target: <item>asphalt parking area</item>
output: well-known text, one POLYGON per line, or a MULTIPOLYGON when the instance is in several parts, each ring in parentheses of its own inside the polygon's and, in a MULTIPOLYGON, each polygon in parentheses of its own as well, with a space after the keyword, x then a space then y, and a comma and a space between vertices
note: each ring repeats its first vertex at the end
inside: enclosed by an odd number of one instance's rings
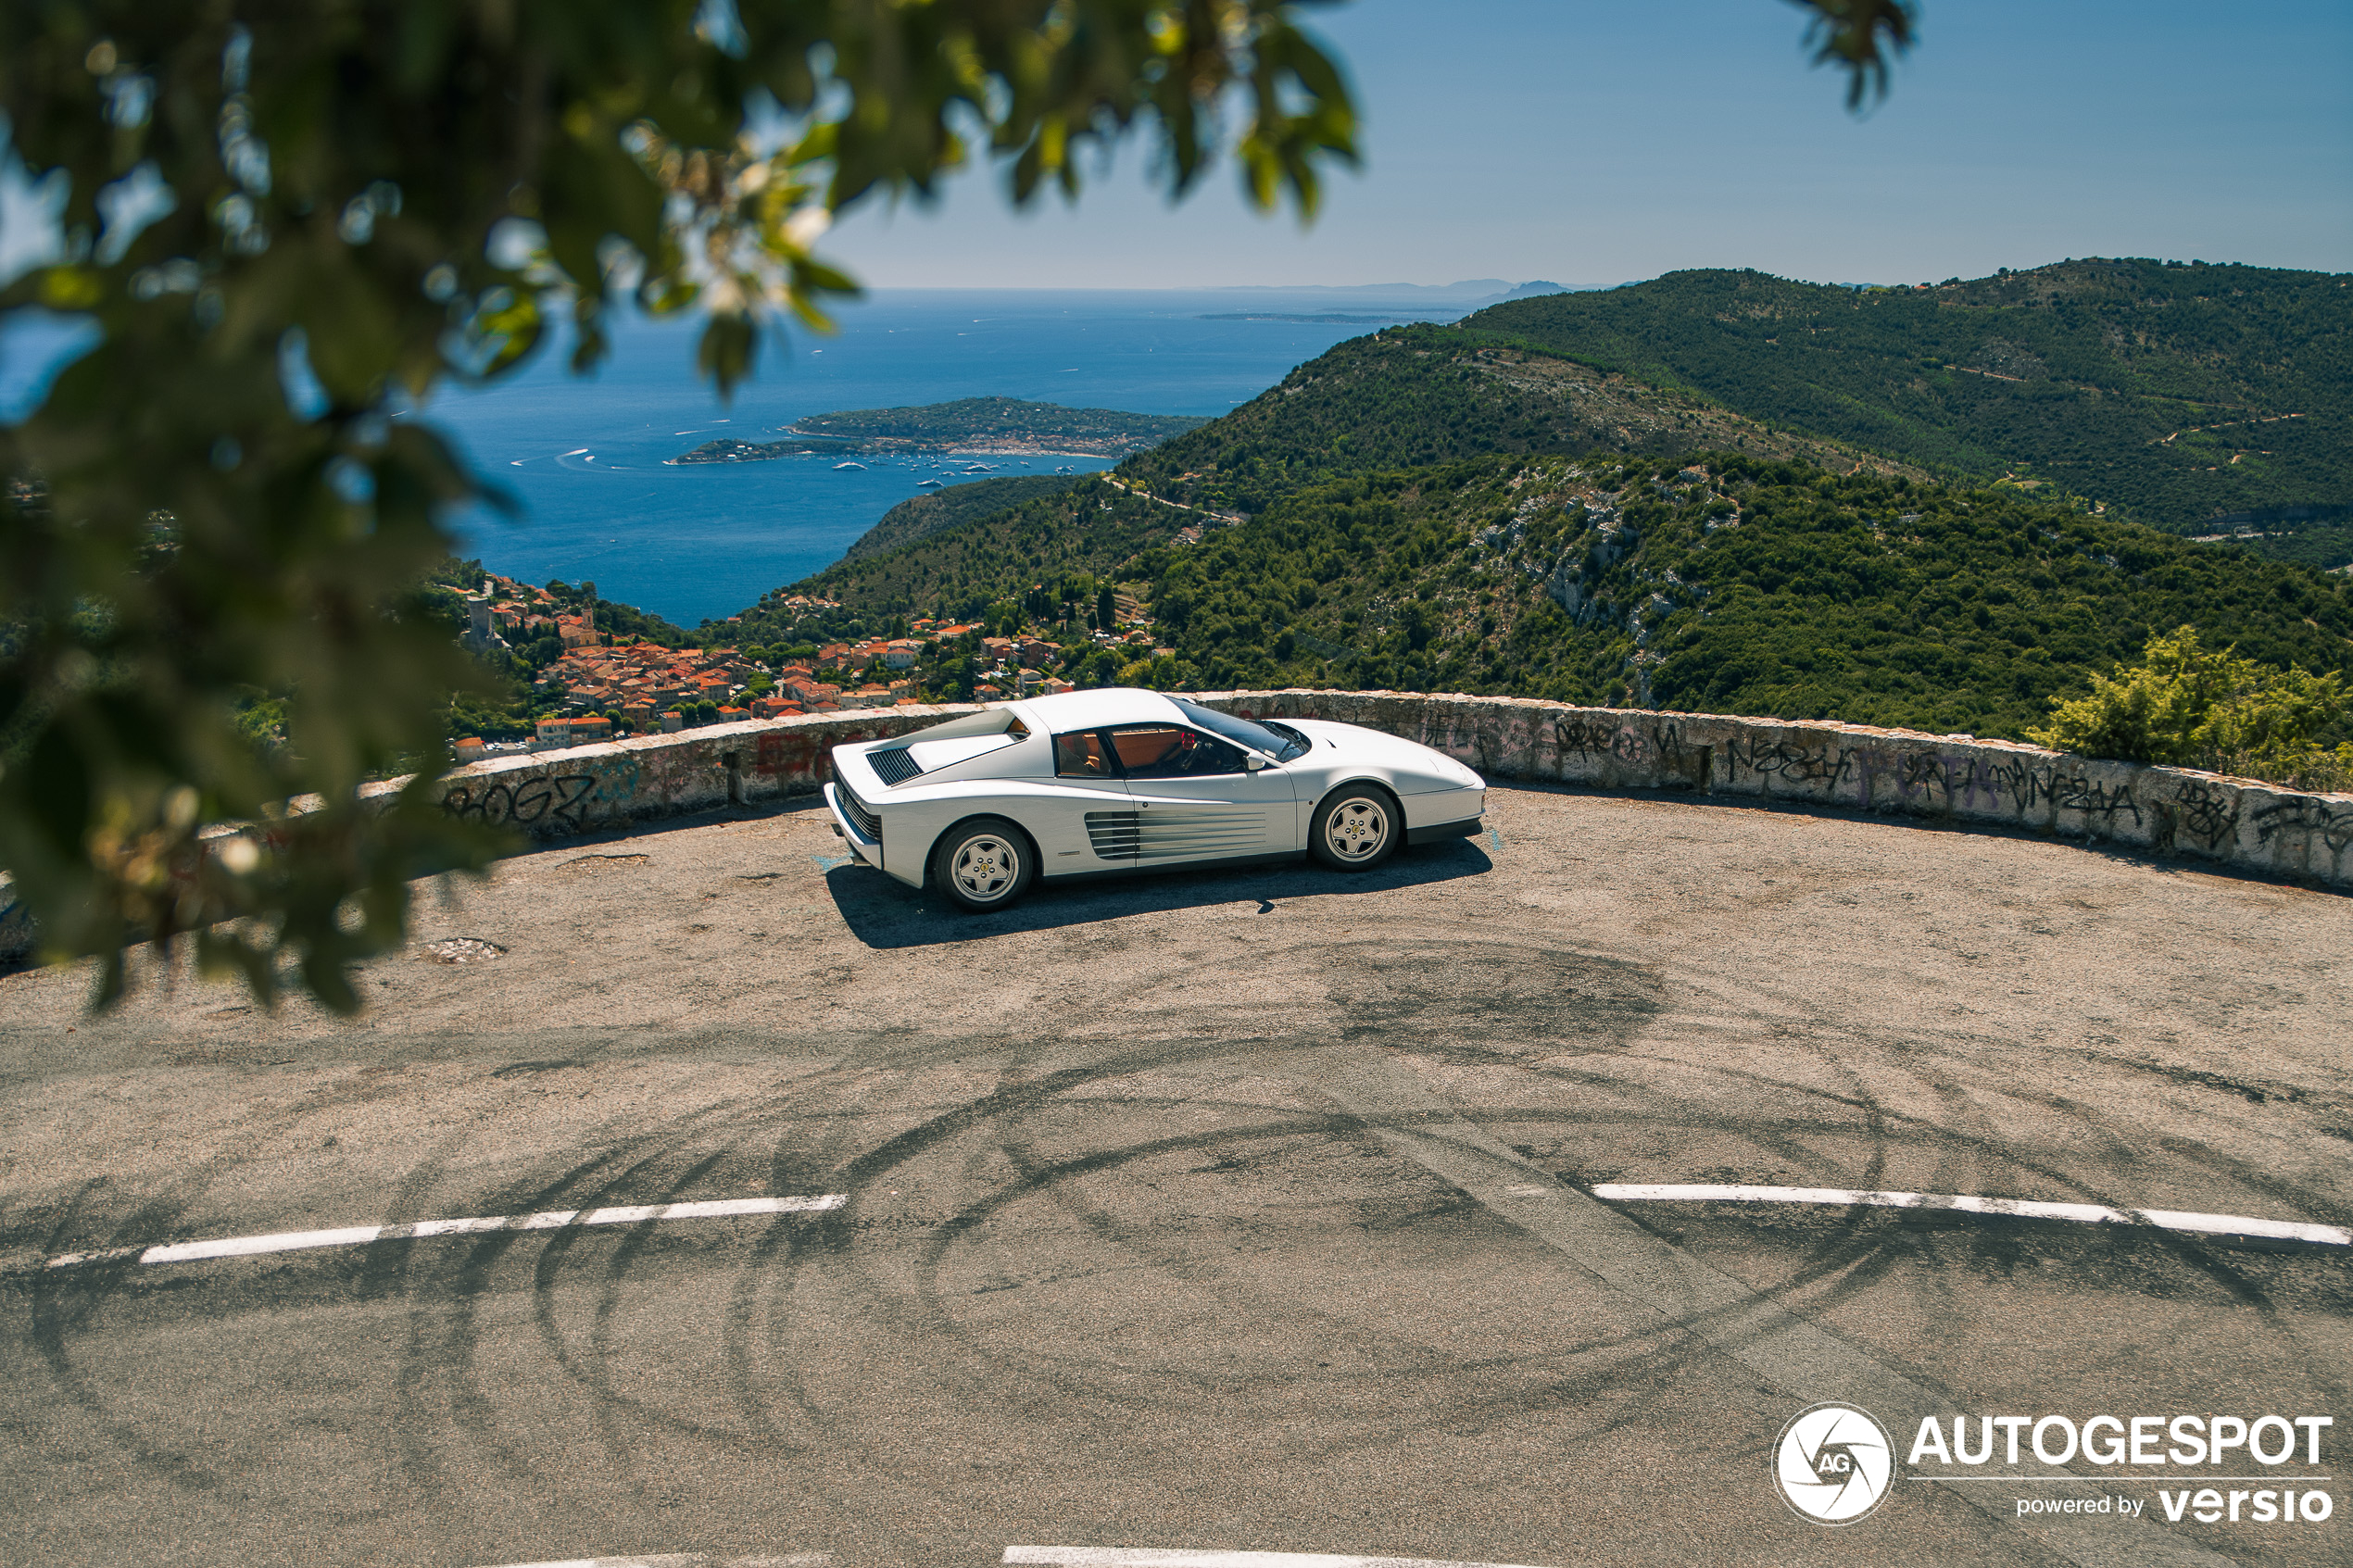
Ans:
MULTIPOLYGON (((814 809, 715 818, 529 855, 423 901, 416 949, 371 966, 364 1019, 260 1013, 184 975, 93 1022, 72 974, 0 976, 0 1396, 10 1471, 0 1560, 487 1564, 666 1554, 978 1566, 1023 1550, 1319 1553, 1488 1563, 2353 1561, 2347 1520, 2166 1522, 2155 1496, 2186 1471, 2035 1465, 2076 1481, 1964 1486, 1897 1476, 1870 1517, 1831 1530, 1783 1504, 1768 1459, 1790 1417, 1820 1399, 1853 1399, 1908 1441, 1917 1411, 1981 1414, 2334 1414, 2322 1459, 2353 1422, 2350 1248, 2326 1241, 1869 1206, 1595 1198, 1597 1187, 1690 1184, 1985 1197, 2341 1228, 2353 1221, 2346 1060, 2353 900, 2040 842, 1694 803, 1497 789, 1489 836, 1421 849, 1363 879, 1302 869, 1176 875, 1056 890, 976 921, 840 859, 814 809), (143 1261, 149 1248, 372 1227, 356 1240, 143 1261), (2017 1498, 2138 1498, 2145 1516, 2019 1517, 2017 1498)), ((2348 1489, 2297 1451, 2297 1493, 2348 1489)))

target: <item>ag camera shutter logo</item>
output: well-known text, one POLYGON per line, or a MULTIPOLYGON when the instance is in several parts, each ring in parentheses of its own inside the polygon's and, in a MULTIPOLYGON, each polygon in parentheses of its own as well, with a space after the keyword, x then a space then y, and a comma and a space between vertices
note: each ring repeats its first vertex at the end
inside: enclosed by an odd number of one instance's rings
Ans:
POLYGON ((1774 1448, 1775 1481, 1784 1500, 1803 1518, 1834 1527, 1855 1523, 1875 1511, 1886 1496, 1894 1467, 1892 1445, 1884 1428, 1868 1412, 1851 1405, 1827 1401, 1803 1410, 1784 1426, 1774 1448))

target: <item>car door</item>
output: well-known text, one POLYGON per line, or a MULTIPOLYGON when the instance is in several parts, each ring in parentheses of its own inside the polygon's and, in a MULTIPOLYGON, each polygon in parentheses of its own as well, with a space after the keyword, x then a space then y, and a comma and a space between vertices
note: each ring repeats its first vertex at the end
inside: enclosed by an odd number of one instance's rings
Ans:
POLYGON ((1041 873, 1050 876, 1135 864, 1134 809, 1107 736, 1096 729, 1059 733, 1051 736, 1054 774, 1049 789, 1024 798, 1018 816, 1038 838, 1042 859, 1041 873))
POLYGON ((1135 808, 1129 831, 1138 864, 1170 863, 1296 851, 1299 847, 1296 799, 1290 773, 1277 765, 1251 770, 1243 748, 1180 723, 1161 722, 1115 726, 1105 733, 1135 808))

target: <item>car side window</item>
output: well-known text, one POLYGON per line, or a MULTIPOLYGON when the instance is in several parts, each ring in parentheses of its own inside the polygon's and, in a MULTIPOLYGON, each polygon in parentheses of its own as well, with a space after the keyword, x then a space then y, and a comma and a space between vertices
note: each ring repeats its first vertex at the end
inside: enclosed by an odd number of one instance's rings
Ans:
POLYGON ((1110 733, 1122 771, 1131 779, 1171 779, 1239 773, 1245 770, 1244 753, 1234 746, 1186 727, 1172 725, 1130 726, 1110 733))
POLYGON ((1081 731, 1054 736, 1056 771, 1059 776, 1103 779, 1114 776, 1116 771, 1107 759, 1101 734, 1093 731, 1081 731))

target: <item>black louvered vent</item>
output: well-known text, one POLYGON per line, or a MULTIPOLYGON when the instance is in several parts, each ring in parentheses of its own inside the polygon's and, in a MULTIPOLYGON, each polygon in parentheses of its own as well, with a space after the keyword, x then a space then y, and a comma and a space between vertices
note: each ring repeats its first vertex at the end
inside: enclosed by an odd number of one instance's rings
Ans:
POLYGON ((1141 832, 1139 812, 1088 812, 1084 819, 1091 847, 1099 858, 1106 859, 1132 859, 1138 858, 1141 832))
POLYGON ((867 838, 880 843, 882 836, 882 824, 878 815, 845 784, 837 782, 837 797, 848 814, 867 838))
POLYGON ((919 775, 923 771, 905 748, 894 748, 869 753, 867 760, 887 785, 895 785, 919 775))

